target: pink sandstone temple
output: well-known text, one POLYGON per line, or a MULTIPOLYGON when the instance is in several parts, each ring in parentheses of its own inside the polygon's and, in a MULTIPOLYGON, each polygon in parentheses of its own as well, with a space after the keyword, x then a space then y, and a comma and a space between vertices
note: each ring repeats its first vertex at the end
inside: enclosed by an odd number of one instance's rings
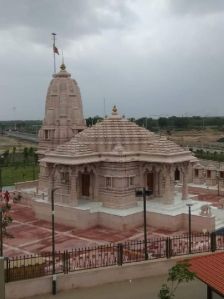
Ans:
MULTIPOLYGON (((50 219, 51 199, 51 192, 53 188, 56 213, 56 222, 72 225, 78 228, 86 229, 98 225, 122 230, 139 226, 143 224, 142 205, 142 200, 136 197, 136 189, 144 187, 149 189, 151 194, 147 201, 147 224, 160 228, 168 228, 173 231, 187 227, 187 209, 186 204, 194 199, 188 194, 188 184, 193 168, 197 161, 191 152, 179 146, 165 137, 157 135, 121 116, 117 110, 116 106, 113 107, 111 115, 95 125, 87 128, 83 114, 82 102, 79 88, 76 82, 67 71, 63 63, 58 73, 54 74, 47 92, 44 121, 39 133, 39 144, 38 151, 40 166, 40 172, 37 190, 32 200, 32 205, 37 217, 48 220, 50 219)), ((200 231, 204 228, 208 230, 214 229, 214 217, 205 217, 198 215, 194 228, 200 231)))

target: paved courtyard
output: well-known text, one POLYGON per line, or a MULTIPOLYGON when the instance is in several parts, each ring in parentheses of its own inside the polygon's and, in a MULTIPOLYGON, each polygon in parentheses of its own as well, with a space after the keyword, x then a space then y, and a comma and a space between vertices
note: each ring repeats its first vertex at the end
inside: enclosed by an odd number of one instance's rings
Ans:
MULTIPOLYGON (((51 227, 50 214, 49 217, 49 222, 37 219, 34 214, 31 207, 20 203, 15 203, 9 202, 12 206, 11 213, 13 218, 13 222, 7 229, 8 233, 12 235, 12 237, 4 237, 4 255, 11 257, 28 255, 38 253, 50 252, 52 243, 51 236, 51 227)), ((59 251, 68 250, 117 242, 123 242, 129 240, 143 240, 143 227, 125 231, 119 231, 97 227, 85 230, 76 229, 76 228, 60 224, 56 224, 55 229, 56 250, 59 251)), ((209 194, 205 191, 203 192, 198 192, 196 188, 191 188, 191 192, 198 194, 198 199, 208 201, 214 206, 217 206, 221 197, 214 194, 209 194)), ((148 238, 163 237, 171 234, 169 231, 151 229, 153 228, 147 226, 148 238)), ((176 232, 173 232, 172 235, 179 235, 187 232, 183 231, 176 232)))
MULTIPOLYGON (((11 214, 13 218, 13 223, 8 227, 7 232, 13 236, 11 237, 4 237, 4 256, 19 256, 28 255, 36 253, 42 253, 51 251, 51 222, 36 219, 31 207, 18 203, 9 203, 12 205, 11 214)), ((105 244, 116 242, 123 242, 127 240, 143 240, 143 227, 126 231, 119 231, 97 227, 85 230, 76 229, 73 227, 67 226, 60 224, 55 224, 55 232, 56 250, 60 250, 80 248, 105 244)), ((150 227, 147 228, 148 234, 148 238, 163 236, 168 234, 168 232, 159 230, 154 230, 150 227)))

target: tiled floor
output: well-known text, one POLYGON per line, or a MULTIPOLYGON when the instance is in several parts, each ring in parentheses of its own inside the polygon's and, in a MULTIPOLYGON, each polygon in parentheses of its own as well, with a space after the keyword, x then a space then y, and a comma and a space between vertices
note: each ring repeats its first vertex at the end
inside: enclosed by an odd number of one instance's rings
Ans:
MULTIPOLYGON (((51 222, 36 219, 31 207, 26 206, 19 203, 12 204, 11 214, 13 218, 13 222, 7 229, 8 233, 14 237, 4 237, 4 256, 18 256, 51 251, 52 237, 51 222)), ((101 227, 97 227, 85 230, 75 229, 75 228, 59 224, 55 224, 55 236, 56 250, 60 250, 80 248, 99 245, 116 242, 120 242, 131 239, 143 239, 143 227, 139 227, 139 228, 121 232, 114 230, 101 227)), ((148 238, 165 235, 169 232, 163 231, 154 231, 149 227, 147 228, 148 234, 148 238)))
MULTIPOLYGON (((19 203, 14 204, 12 203, 11 213, 13 218, 13 223, 8 228, 8 232, 13 236, 12 238, 4 237, 4 256, 17 256, 51 251, 51 247, 52 241, 51 236, 51 222, 36 219, 31 207, 23 205, 19 203)), ((122 242, 126 240, 143 240, 143 227, 121 232, 115 230, 99 227, 91 228, 93 229, 82 230, 59 224, 55 224, 55 234, 56 250, 72 249, 105 244, 115 242, 122 242)), ((150 227, 147 227, 148 238, 160 237, 171 233, 169 231, 161 230, 154 230, 150 227)), ((208 194, 207 195, 205 190, 204 194, 199 194, 199 199, 208 201, 215 205, 217 204, 220 197, 216 195, 208 194)), ((172 235, 180 235, 183 231, 173 232, 172 235)), ((191 192, 193 191, 191 187, 191 192)))

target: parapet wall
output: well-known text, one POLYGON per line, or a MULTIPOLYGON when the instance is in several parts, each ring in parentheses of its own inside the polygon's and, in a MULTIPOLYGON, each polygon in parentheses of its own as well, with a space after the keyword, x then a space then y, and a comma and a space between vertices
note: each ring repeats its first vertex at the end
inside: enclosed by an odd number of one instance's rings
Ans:
MULTIPOLYGON (((127 215, 119 215, 103 212, 94 212, 89 209, 82 209, 75 207, 55 205, 55 222, 71 226, 80 229, 88 229, 97 226, 102 226, 106 228, 114 229, 122 231, 136 228, 143 225, 143 211, 127 215)), ((188 231, 188 214, 171 215, 147 211, 147 224, 155 228, 162 229, 173 232, 180 230, 188 231)), ((205 229, 209 232, 215 231, 215 217, 213 216, 192 215, 191 221, 192 225, 192 231, 201 233, 205 229)), ((33 201, 32 204, 33 209, 37 218, 48 221, 51 221, 51 207, 49 202, 45 201, 33 201)))
POLYGON ((18 190, 32 188, 37 188, 38 186, 38 180, 33 180, 35 181, 28 181, 15 183, 15 189, 18 190))
MULTIPOLYGON (((172 259, 155 260, 138 263, 126 264, 122 266, 117 266, 79 271, 67 274, 61 274, 57 276, 57 291, 60 292, 72 289, 90 287, 102 285, 108 283, 119 282, 127 280, 130 280, 147 277, 153 277, 165 275, 168 273, 168 269, 175 265, 177 261, 183 260, 183 257, 176 257, 172 259)), ((6 283, 6 299, 16 299, 29 298, 36 295, 50 294, 52 289, 52 276, 23 280, 15 282, 6 283)), ((184 259, 192 258, 192 256, 185 256, 184 259)), ((150 278, 149 280, 149 288, 150 286, 150 278)), ((161 286, 163 282, 161 279, 161 286)))

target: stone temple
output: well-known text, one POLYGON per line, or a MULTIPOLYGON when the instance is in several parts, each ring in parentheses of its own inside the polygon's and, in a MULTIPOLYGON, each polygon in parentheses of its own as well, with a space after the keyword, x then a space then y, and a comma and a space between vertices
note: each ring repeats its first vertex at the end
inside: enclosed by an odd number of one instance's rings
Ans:
MULTIPOLYGON (((133 228, 143 224, 142 198, 136 197, 136 190, 143 187, 149 189, 151 194, 147 201, 147 223, 156 227, 176 230, 187 227, 188 219, 186 204, 189 200, 188 189, 189 173, 196 161, 190 151, 186 150, 162 136, 157 135, 141 127, 121 116, 117 110, 116 106, 113 107, 111 115, 95 125, 87 128, 84 120, 81 96, 79 88, 76 82, 67 71, 63 63, 59 72, 54 75, 47 92, 45 111, 45 116, 42 127, 39 132, 39 146, 38 150, 40 166, 40 172, 37 191, 32 201, 32 205, 37 217, 47 220, 51 218, 51 190, 53 189, 56 213, 55 221, 84 229, 96 226, 101 226, 123 230, 133 228)), ((196 226, 201 230, 206 225, 203 217, 198 216, 196 226)), ((206 224, 207 229, 211 230, 215 220, 211 218, 206 224)))

